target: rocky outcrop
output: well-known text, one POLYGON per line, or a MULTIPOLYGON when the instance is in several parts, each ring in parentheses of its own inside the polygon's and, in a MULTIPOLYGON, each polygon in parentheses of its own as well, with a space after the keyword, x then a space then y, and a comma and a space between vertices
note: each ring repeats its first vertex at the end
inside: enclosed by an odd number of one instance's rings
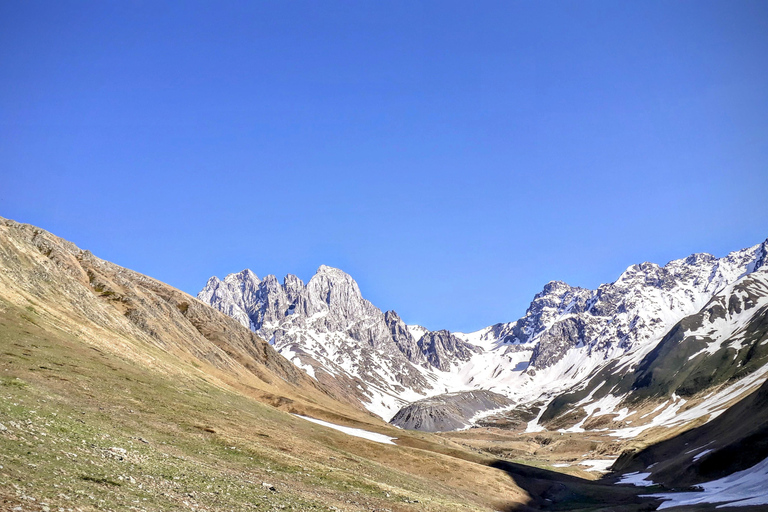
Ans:
POLYGON ((485 390, 471 391, 443 394, 414 402, 403 408, 389 422, 402 428, 432 432, 456 430, 469 426, 473 417, 484 412, 509 406, 512 402, 505 396, 485 390))
POLYGON ((515 322, 504 324, 497 324, 492 327, 489 335, 507 344, 522 344, 531 342, 554 324, 562 315, 581 314, 586 310, 588 302, 593 292, 589 290, 577 287, 573 287, 561 281, 551 281, 545 285, 541 292, 535 295, 533 300, 526 311, 525 316, 515 322))
POLYGON ((545 368, 558 362, 569 350, 585 343, 585 324, 584 320, 578 317, 570 317, 557 322, 544 332, 540 337, 534 348, 530 361, 530 366, 538 368, 545 368))
POLYGON ((399 349, 411 363, 424 365, 427 360, 421 348, 408 327, 394 310, 385 312, 385 321, 390 330, 391 337, 399 349))
POLYGON ((468 343, 463 341, 446 330, 438 330, 440 331, 429 332, 422 336, 417 343, 417 345, 429 364, 442 371, 450 371, 451 367, 470 360, 475 353, 481 352, 480 349, 468 343))

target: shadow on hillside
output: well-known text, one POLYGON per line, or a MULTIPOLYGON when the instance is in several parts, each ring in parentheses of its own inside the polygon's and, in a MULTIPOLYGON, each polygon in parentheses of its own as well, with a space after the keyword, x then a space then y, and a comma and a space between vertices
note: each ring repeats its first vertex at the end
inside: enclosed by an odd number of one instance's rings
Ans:
POLYGON ((625 485, 618 486, 603 480, 592 481, 561 473, 501 460, 497 460, 489 465, 507 473, 517 485, 531 496, 531 500, 526 504, 513 504, 501 509, 505 512, 526 512, 540 510, 576 511, 581 510, 607 510, 619 512, 655 511, 660 502, 654 499, 642 498, 639 495, 644 489, 625 485))
MULTIPOLYGON (((620 473, 643 471, 654 465, 652 480, 664 489, 684 491, 701 482, 716 479, 753 466, 768 457, 768 379, 760 387, 711 421, 649 446, 638 453, 624 453, 614 465, 620 473), (708 452, 701 452, 707 446, 708 452)), ((498 459, 489 465, 507 473, 517 485, 528 493, 531 498, 526 505, 509 505, 504 512, 518 512, 538 510, 581 511, 606 511, 627 512, 655 510, 661 501, 639 496, 649 492, 648 488, 616 484, 616 475, 608 475, 597 481, 586 480, 573 476, 498 459)), ((685 510, 715 510, 715 504, 701 504, 685 510)), ((765 510, 764 504, 754 507, 741 507, 740 510, 765 510)))
POLYGON ((653 481, 669 487, 685 487, 717 479, 754 466, 768 457, 768 379, 759 388, 710 421, 682 433, 649 446, 638 452, 620 457, 615 466, 622 472, 642 471, 654 464, 653 481))

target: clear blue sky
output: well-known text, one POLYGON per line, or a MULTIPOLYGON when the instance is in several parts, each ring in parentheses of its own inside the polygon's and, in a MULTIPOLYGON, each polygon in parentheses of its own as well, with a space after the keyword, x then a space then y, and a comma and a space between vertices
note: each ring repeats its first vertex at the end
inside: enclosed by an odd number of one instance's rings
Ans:
POLYGON ((614 279, 630 264, 645 261, 664 262, 699 251, 721 255, 768 238, 768 2, 725 1, 389 2, 273 2, 159 2, 0 2, 0 215, 41 226, 103 257, 196 294, 208 278, 250 268, 259 275, 294 273, 306 281, 321 263, 342 268, 358 280, 364 296, 383 309, 396 309, 406 321, 435 329, 470 330, 520 317, 534 294, 551 279, 591 288, 614 279))

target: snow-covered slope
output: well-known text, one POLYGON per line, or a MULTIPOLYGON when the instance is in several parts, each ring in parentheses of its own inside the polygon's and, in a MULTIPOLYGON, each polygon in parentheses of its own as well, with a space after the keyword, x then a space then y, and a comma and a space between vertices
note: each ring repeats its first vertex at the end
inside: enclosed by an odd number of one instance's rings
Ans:
MULTIPOLYGON (((768 248, 768 242, 718 258, 707 254, 696 254, 661 266, 649 263, 631 266, 614 282, 590 291, 553 280, 536 296, 523 317, 513 322, 496 324, 473 333, 431 332, 419 326, 406 325, 395 312, 384 313, 362 297, 355 281, 341 270, 322 266, 306 285, 296 277, 288 274, 281 285, 273 275, 260 280, 249 270, 227 276, 223 281, 213 276, 198 297, 269 339, 278 351, 319 379, 335 379, 373 412, 389 420, 404 403, 439 394, 484 388, 510 397, 517 408, 538 411, 528 428, 583 428, 592 413, 607 415, 627 399, 630 391, 596 386, 598 375, 611 380, 611 386, 629 378, 681 320, 699 313, 718 296, 730 301, 731 289, 750 275, 761 281, 768 248)), ((697 356, 715 354, 718 340, 733 333, 739 321, 747 321, 744 307, 729 323, 719 319, 715 332, 697 356)), ((757 285, 752 293, 763 296, 757 285)))

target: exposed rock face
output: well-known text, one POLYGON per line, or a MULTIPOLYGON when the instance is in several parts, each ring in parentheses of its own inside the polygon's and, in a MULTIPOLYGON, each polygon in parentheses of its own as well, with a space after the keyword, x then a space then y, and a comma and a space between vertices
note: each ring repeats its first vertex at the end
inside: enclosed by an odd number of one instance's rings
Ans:
POLYGON ((518 344, 527 343, 538 336, 563 315, 583 313, 593 292, 584 288, 572 287, 560 281, 552 281, 545 285, 542 291, 535 295, 524 317, 512 323, 494 325, 486 337, 491 337, 509 344, 518 344))
POLYGON ((440 331, 429 332, 420 338, 417 345, 426 356, 427 362, 437 369, 445 372, 450 371, 451 367, 458 361, 465 362, 469 361, 474 354, 481 352, 481 349, 463 341, 446 330, 438 330, 440 331))
POLYGON ((455 430, 471 425, 469 419, 484 412, 509 406, 512 402, 505 396, 485 390, 462 392, 443 394, 414 402, 403 408, 392 418, 391 423, 402 428, 412 429, 433 432, 455 430))
POLYGON ((568 350, 584 343, 585 335, 585 323, 583 319, 576 317, 572 317, 561 320, 555 323, 541 335, 533 350, 530 362, 531 367, 545 368, 554 364, 559 361, 568 350))
POLYGON ((413 363, 424 365, 427 361, 421 348, 406 324, 401 319, 397 313, 393 311, 389 311, 385 313, 385 321, 390 330, 392 338, 402 353, 413 363))

